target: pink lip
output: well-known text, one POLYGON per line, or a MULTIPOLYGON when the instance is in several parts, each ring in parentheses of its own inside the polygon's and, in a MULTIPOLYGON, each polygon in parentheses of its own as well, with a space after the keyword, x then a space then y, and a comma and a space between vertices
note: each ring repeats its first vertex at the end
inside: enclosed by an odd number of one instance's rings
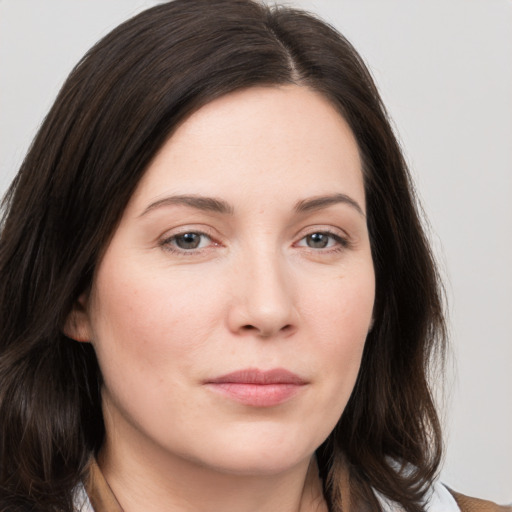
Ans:
POLYGON ((234 372, 205 381, 205 383, 211 390, 243 404, 255 407, 269 407, 278 405, 288 400, 297 394, 307 382, 294 373, 284 369, 279 368, 267 371, 262 371, 258 369, 246 369, 234 372))

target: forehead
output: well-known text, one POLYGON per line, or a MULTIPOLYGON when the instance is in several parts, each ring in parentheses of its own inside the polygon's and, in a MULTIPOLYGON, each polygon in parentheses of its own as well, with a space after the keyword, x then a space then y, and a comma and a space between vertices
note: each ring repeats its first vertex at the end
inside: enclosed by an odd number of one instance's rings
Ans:
POLYGON ((308 88, 294 85, 267 87, 255 87, 225 95, 205 105, 190 116, 179 126, 153 159, 134 194, 134 201, 154 199, 166 194, 195 193, 206 195, 229 195, 236 192, 238 196, 259 190, 262 194, 272 192, 283 200, 289 197, 294 200, 305 193, 310 196, 336 192, 350 193, 364 204, 364 192, 359 151, 354 135, 343 117, 323 95, 308 88))

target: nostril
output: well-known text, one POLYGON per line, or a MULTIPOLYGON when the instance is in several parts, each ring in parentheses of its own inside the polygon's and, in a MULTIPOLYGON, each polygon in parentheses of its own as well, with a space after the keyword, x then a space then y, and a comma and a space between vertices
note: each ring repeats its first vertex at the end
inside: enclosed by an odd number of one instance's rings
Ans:
POLYGON ((246 324, 241 327, 242 332, 251 332, 256 331, 260 336, 265 337, 269 337, 278 332, 285 333, 290 333, 293 329, 293 324, 287 324, 280 328, 276 330, 270 329, 259 328, 251 324, 246 324))

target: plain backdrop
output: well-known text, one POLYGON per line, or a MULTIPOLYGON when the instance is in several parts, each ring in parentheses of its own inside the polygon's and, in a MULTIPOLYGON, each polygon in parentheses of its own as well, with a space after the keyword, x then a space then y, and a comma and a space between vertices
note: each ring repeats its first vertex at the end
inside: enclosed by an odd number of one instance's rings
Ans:
MULTIPOLYGON (((502 502, 512 502, 512 265, 512 1, 506 0, 298 0, 285 3, 309 9, 333 24, 353 42, 369 66, 377 82, 401 140, 431 227, 432 238, 445 278, 448 293, 452 353, 447 380, 448 400, 444 410, 447 453, 442 480, 462 492, 502 502)), ((65 77, 84 52, 118 23, 145 8, 160 2, 137 0, 0 0, 0 194, 4 193, 65 77)))

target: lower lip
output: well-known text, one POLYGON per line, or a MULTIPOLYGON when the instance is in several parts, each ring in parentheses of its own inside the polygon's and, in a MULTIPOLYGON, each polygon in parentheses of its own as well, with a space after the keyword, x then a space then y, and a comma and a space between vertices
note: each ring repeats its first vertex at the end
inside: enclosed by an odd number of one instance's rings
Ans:
POLYGON ((296 395, 302 389, 303 385, 291 383, 258 384, 238 383, 209 383, 207 386, 212 390, 242 404, 255 407, 270 407, 279 405, 287 401, 296 395))

